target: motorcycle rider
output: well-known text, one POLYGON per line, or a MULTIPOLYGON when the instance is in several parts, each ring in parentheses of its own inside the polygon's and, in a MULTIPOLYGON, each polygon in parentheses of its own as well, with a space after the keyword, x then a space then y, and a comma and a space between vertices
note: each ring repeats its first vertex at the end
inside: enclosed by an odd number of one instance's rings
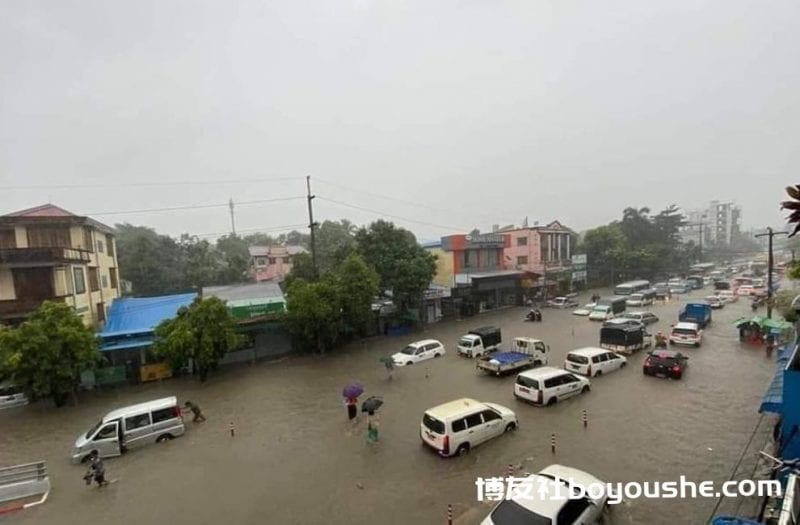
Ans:
POLYGON ((667 339, 661 331, 658 331, 655 337, 655 347, 658 348, 667 348, 667 339))

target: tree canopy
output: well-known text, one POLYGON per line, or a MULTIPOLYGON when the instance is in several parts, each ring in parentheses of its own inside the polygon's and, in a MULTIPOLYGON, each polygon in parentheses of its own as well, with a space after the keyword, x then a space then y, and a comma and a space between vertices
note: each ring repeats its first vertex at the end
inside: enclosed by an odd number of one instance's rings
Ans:
POLYGON ((64 405, 70 394, 74 394, 80 381, 81 372, 94 368, 99 358, 96 338, 92 330, 86 326, 72 307, 64 303, 46 301, 24 322, 16 328, 0 328, 0 376, 13 376, 15 383, 20 386, 31 399, 52 399, 57 406, 64 405))
POLYGON ((175 317, 164 321, 156 328, 154 351, 157 356, 164 359, 175 369, 185 368, 191 362, 194 373, 198 374, 201 381, 205 381, 209 372, 217 368, 219 361, 226 353, 237 349, 242 343, 242 338, 236 332, 236 323, 224 302, 217 298, 197 298, 189 307, 181 308, 175 317))

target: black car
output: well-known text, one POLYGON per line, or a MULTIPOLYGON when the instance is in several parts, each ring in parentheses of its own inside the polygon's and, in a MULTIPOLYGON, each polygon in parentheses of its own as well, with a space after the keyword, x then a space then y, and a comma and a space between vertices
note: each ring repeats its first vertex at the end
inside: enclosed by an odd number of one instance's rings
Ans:
POLYGON ((684 373, 688 364, 688 357, 677 351, 671 350, 657 350, 649 353, 643 365, 643 374, 652 376, 667 377, 675 379, 680 379, 684 373))

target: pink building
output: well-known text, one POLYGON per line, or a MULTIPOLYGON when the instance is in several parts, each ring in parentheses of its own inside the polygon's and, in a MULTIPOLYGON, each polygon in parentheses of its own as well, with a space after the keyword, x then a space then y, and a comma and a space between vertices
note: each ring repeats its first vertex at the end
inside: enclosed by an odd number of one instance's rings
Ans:
POLYGON ((292 269, 292 259, 296 254, 308 252, 305 248, 298 246, 291 246, 274 245, 270 246, 254 246, 249 248, 250 256, 250 267, 251 275, 257 282, 266 281, 282 282, 292 269))
POLYGON ((548 288, 555 287, 569 288, 572 279, 571 270, 571 259, 576 237, 574 232, 556 221, 544 226, 536 226, 524 228, 502 230, 503 234, 510 236, 510 242, 504 250, 504 256, 506 267, 547 276, 548 288))

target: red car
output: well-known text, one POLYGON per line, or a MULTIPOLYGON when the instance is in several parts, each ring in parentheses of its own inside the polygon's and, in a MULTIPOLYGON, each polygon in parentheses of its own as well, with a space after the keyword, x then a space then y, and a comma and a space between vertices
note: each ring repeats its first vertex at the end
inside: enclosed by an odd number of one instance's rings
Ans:
POLYGON ((649 353, 643 365, 643 374, 652 376, 665 377, 675 379, 681 379, 686 369, 688 358, 679 352, 672 350, 657 350, 649 353))

